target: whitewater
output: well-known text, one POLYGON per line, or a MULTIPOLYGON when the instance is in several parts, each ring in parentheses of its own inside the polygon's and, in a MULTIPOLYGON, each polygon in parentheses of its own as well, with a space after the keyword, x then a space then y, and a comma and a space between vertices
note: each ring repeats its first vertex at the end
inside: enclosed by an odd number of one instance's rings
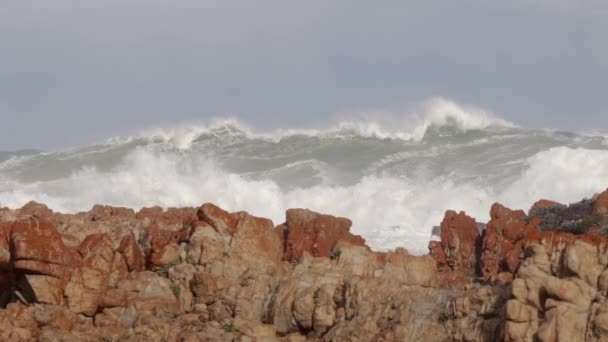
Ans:
POLYGON ((509 207, 527 210, 537 199, 548 198, 565 203, 576 201, 608 188, 608 135, 600 133, 578 133, 521 128, 482 109, 462 106, 445 99, 434 99, 411 113, 386 117, 373 116, 343 120, 319 129, 288 129, 259 132, 236 120, 217 120, 208 124, 176 126, 170 129, 155 129, 125 137, 115 137, 101 143, 55 151, 0 152, 0 205, 16 208, 32 200, 44 203, 54 210, 65 212, 87 211, 96 203, 138 208, 158 205, 164 207, 196 206, 210 201, 230 211, 245 210, 255 215, 271 218, 275 224, 283 223, 286 208, 303 207, 324 213, 348 217, 353 221, 352 231, 363 236, 373 249, 382 250, 404 247, 414 254, 426 254, 433 227, 438 225, 447 209, 463 210, 481 222, 487 222, 491 203, 500 202, 509 207))

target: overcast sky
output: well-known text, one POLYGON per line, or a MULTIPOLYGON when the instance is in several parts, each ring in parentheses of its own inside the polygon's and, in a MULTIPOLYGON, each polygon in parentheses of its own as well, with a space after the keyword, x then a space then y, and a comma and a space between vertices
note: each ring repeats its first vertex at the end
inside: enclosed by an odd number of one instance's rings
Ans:
POLYGON ((289 127, 317 124, 335 112, 396 108, 436 96, 486 108, 523 126, 580 130, 608 129, 608 0, 412 1, 304 0, 296 1, 156 0, 50 1, 4 0, 0 4, 0 150, 34 147, 46 149, 80 144, 141 129, 228 115, 239 117, 256 128, 289 127))

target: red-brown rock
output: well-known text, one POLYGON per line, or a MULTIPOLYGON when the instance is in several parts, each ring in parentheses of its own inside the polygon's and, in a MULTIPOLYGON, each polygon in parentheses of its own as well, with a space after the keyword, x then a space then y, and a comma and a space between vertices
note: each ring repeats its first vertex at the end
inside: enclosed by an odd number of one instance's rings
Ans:
POLYGON ((145 221, 148 224, 154 224, 160 227, 175 225, 189 224, 197 218, 197 210, 194 208, 170 208, 165 211, 160 207, 156 206, 156 207, 143 208, 134 216, 139 220, 145 221))
POLYGON ((446 257, 447 263, 452 270, 460 271, 468 274, 475 273, 477 261, 477 249, 479 236, 479 232, 475 220, 471 217, 467 216, 464 212, 457 213, 448 209, 441 224, 441 241, 446 257))
POLYGON ((279 231, 275 229, 272 221, 268 219, 256 217, 245 213, 241 215, 236 233, 231 243, 231 250, 232 252, 249 261, 260 260, 260 262, 270 266, 271 265, 280 263, 283 257, 283 248, 284 244, 283 237, 279 231))
POLYGON ((307 252, 316 257, 330 257, 338 241, 343 240, 355 245, 365 246, 365 240, 361 237, 350 233, 351 221, 345 218, 337 218, 333 216, 319 214, 306 209, 288 209, 286 216, 286 222, 283 228, 278 229, 285 229, 285 253, 284 258, 289 261, 299 260, 303 253, 307 252))
POLYGON ((188 207, 186 208, 169 208, 163 213, 162 217, 164 224, 168 225, 189 224, 197 220, 198 216, 198 208, 192 208, 188 207))
POLYGON ((217 230, 220 234, 228 234, 233 235, 236 231, 239 219, 238 215, 233 214, 229 213, 218 207, 210 203, 207 203, 200 207, 197 213, 199 219, 208 223, 217 230))
POLYGON ((118 250, 124 257, 127 265, 130 272, 135 271, 143 271, 145 268, 145 257, 134 238, 133 235, 129 234, 124 236, 121 241, 118 250))
POLYGON ((62 278, 68 274, 71 267, 77 266, 79 262, 78 258, 71 249, 67 248, 64 244, 61 236, 51 224, 47 222, 34 219, 35 220, 21 220, 14 223, 11 230, 11 239, 14 255, 12 256, 13 262, 15 268, 62 278))
POLYGON ((180 243, 188 241, 192 231, 192 226, 186 226, 179 230, 160 229, 155 225, 151 225, 145 229, 145 237, 150 246, 150 248, 146 250, 146 254, 151 265, 156 269, 161 269, 175 263, 179 259, 181 251, 179 245, 180 243))
POLYGON ((192 228, 188 226, 178 230, 159 229, 156 225, 152 225, 145 229, 147 239, 150 244, 151 248, 151 252, 161 251, 164 247, 170 244, 178 244, 182 242, 187 242, 191 233, 192 228))
POLYGON ((39 218, 47 218, 53 215, 53 211, 49 209, 46 205, 42 204, 32 201, 30 201, 22 207, 19 211, 19 216, 31 216, 39 218))
POLYGON ((446 255, 444 251, 443 247, 439 241, 429 241, 429 253, 432 258, 436 261, 437 265, 437 270, 440 272, 448 271, 449 269, 446 255))
POLYGON ((153 249, 150 258, 150 263, 153 270, 165 269, 169 267, 178 263, 180 259, 181 250, 179 246, 175 243, 168 243, 170 244, 163 245, 162 248, 157 249, 153 249))
POLYGON ((118 253, 114 253, 113 264, 112 262, 111 271, 108 280, 108 287, 116 287, 118 283, 122 280, 126 278, 129 272, 128 267, 123 255, 117 252, 118 253))
POLYGON ((93 221, 100 220, 127 220, 135 218, 135 213, 133 209, 121 207, 116 207, 100 205, 95 205, 88 214, 93 221))
POLYGON ((136 218, 139 220, 149 219, 150 220, 154 220, 162 215, 163 211, 162 207, 156 206, 154 207, 149 207, 140 209, 136 214, 136 218))
POLYGON ((606 191, 601 193, 594 198, 593 211, 595 213, 600 214, 606 216, 608 216, 608 191, 606 191))
MULTIPOLYGON (((521 210, 512 210, 496 203, 492 207, 490 212, 491 220, 488 224, 482 238, 481 271, 485 279, 490 280, 498 280, 498 275, 503 272, 514 273, 517 269, 523 257, 523 250, 526 240, 537 231, 538 220, 528 221, 525 213, 521 210)), ((531 210, 547 206, 554 206, 555 202, 541 200, 535 204, 531 210)), ((502 274, 499 280, 504 282, 509 278, 502 274)))
POLYGON ((65 288, 65 296, 67 299, 68 306, 71 311, 78 314, 84 314, 88 316, 94 315, 98 308, 100 301, 102 295, 107 288, 108 284, 108 278, 109 274, 103 272, 95 268, 89 267, 81 267, 76 269, 72 272, 70 281, 65 288))
POLYGON ((84 239, 79 248, 79 252, 83 258, 83 264, 88 267, 94 268, 101 271, 107 275, 111 270, 114 259, 114 248, 111 237, 107 234, 93 234, 84 239))

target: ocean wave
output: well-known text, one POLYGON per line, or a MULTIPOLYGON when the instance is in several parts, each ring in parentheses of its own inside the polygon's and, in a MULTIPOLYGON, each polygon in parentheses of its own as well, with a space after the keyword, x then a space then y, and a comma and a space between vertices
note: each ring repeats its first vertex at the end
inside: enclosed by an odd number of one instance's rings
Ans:
POLYGON ((464 106, 443 98, 434 98, 425 102, 414 110, 403 113, 387 112, 372 112, 354 113, 342 115, 342 119, 323 128, 287 128, 268 131, 257 131, 247 124, 235 118, 217 118, 202 124, 183 123, 169 129, 156 128, 145 130, 141 133, 126 137, 116 137, 105 140, 104 145, 125 144, 137 141, 145 141, 149 143, 163 143, 168 144, 179 150, 186 150, 192 148, 193 144, 204 137, 228 137, 254 139, 260 139, 277 143, 292 137, 350 138, 355 137, 383 139, 394 139, 417 142, 423 139, 427 133, 435 127, 448 127, 458 132, 491 128, 513 128, 518 127, 509 121, 502 119, 490 112, 476 107, 464 106))
POLYGON ((216 120, 204 125, 182 125, 167 129, 148 130, 132 136, 108 139, 105 143, 66 150, 20 155, 7 155, 7 159, 0 162, 0 205, 18 207, 32 200, 43 202, 59 212, 74 212, 88 210, 97 203, 137 208, 159 205, 165 207, 197 206, 205 202, 213 202, 229 210, 245 210, 259 216, 269 217, 276 223, 283 222, 286 208, 305 207, 321 212, 348 217, 353 220, 353 232, 363 235, 374 249, 383 250, 402 246, 417 254, 425 253, 433 226, 439 225, 446 209, 464 210, 480 221, 488 221, 488 209, 495 200, 511 207, 526 209, 538 198, 546 197, 563 202, 574 201, 608 187, 608 142, 606 134, 581 134, 544 130, 529 130, 518 127, 484 110, 462 106, 448 100, 436 98, 405 114, 377 113, 353 114, 321 129, 288 129, 259 132, 235 119, 216 120))
POLYGON ((581 198, 590 197, 595 193, 608 189, 608 151, 591 149, 560 147, 555 147, 536 154, 525 161, 526 169, 510 187, 502 192, 498 199, 509 205, 527 208, 536 200, 540 198, 547 198, 564 203, 575 201, 581 198))
POLYGON ((211 157, 198 154, 186 154, 137 148, 126 156, 121 163, 107 173, 92 167, 83 167, 68 177, 51 181, 24 184, 12 183, 10 189, 0 190, 0 203, 16 208, 33 199, 46 203, 53 209, 66 212, 87 210, 99 203, 137 208, 158 205, 166 207, 185 206, 197 206, 206 201, 213 202, 229 210, 245 210, 257 215, 271 218, 276 223, 283 222, 285 210, 292 207, 306 207, 316 211, 349 217, 353 220, 353 232, 363 235, 374 249, 382 250, 403 246, 415 254, 425 253, 433 226, 439 224, 446 209, 464 210, 481 221, 488 221, 488 208, 496 200, 514 208, 526 209, 538 198, 547 197, 564 202, 578 200, 608 187, 608 151, 560 147, 537 153, 524 161, 525 170, 503 189, 491 185, 481 186, 473 181, 457 182, 448 176, 435 177, 423 183, 405 176, 367 175, 352 185, 339 185, 324 184, 286 189, 270 179, 253 179, 224 169, 211 157))

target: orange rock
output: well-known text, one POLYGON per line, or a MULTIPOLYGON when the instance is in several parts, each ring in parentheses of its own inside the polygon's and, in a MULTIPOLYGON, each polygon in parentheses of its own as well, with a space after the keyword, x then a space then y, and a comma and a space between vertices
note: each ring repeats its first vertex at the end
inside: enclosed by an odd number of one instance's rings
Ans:
POLYGON ((160 248, 153 251, 151 255, 150 262, 154 270, 160 269, 164 269, 176 264, 179 263, 181 250, 180 246, 174 243, 170 243, 160 248))
POLYGON ((437 265, 437 270, 441 272, 446 271, 449 269, 446 255, 441 244, 441 242, 437 241, 429 241, 429 253, 434 260, 436 261, 437 265))
POLYGON ((79 248, 79 252, 83 258, 83 262, 86 266, 97 269, 107 274, 111 271, 114 260, 114 249, 111 237, 107 234, 93 234, 84 239, 79 248))
POLYGON ((198 218, 198 209, 194 208, 169 208, 162 214, 162 221, 164 225, 171 225, 190 224, 198 218))
POLYGON ((69 309, 73 312, 79 314, 84 314, 88 316, 93 316, 97 311, 100 302, 100 298, 107 288, 108 282, 108 275, 95 268, 87 267, 82 267, 75 269, 72 273, 71 278, 65 289, 65 296, 67 299, 69 309))
POLYGON ((93 221, 100 220, 132 219, 135 218, 135 213, 133 209, 121 207, 116 207, 100 205, 95 205, 88 213, 93 221))
POLYGON ((24 271, 30 273, 37 273, 52 276, 58 278, 66 278, 70 275, 72 268, 66 265, 57 264, 51 263, 45 261, 29 260, 17 260, 13 262, 13 268, 17 270, 24 271))
POLYGON ((161 260, 167 260, 166 252, 173 254, 173 247, 169 247, 167 246, 177 245, 183 242, 187 242, 191 234, 192 230, 192 226, 187 226, 179 230, 175 230, 159 229, 155 224, 146 228, 146 237, 150 245, 149 255, 151 263, 158 266, 166 264, 161 260))
POLYGON ((263 269, 267 266, 272 266, 280 263, 283 257, 284 242, 282 233, 275 229, 272 221, 268 219, 256 217, 245 213, 240 215, 240 217, 236 232, 231 243, 231 252, 251 262, 255 262, 259 265, 258 268, 263 269))
MULTIPOLYGON (((166 267, 179 261, 181 250, 178 244, 189 241, 192 230, 192 226, 188 225, 178 230, 160 229, 155 224, 145 228, 144 240, 149 244, 150 248, 145 252, 151 265, 156 269, 161 269, 166 267)), ((129 243, 133 249, 138 247, 132 242, 125 241, 125 244, 129 243)))
POLYGON ((59 305, 64 305, 64 288, 65 284, 64 280, 52 276, 33 274, 26 274, 22 280, 22 282, 17 284, 17 287, 23 289, 23 293, 27 293, 30 288, 33 293, 35 302, 59 305))
POLYGON ((69 311, 66 307, 58 306, 38 306, 33 310, 35 311, 34 316, 37 322, 45 327, 55 328, 61 330, 70 330, 74 328, 75 324, 75 315, 69 311))
POLYGON ((158 206, 154 206, 156 207, 141 208, 136 214, 136 219, 141 220, 148 219, 152 221, 161 216, 163 212, 162 208, 158 206))
POLYGON ((441 241, 446 257, 447 263, 452 270, 460 271, 468 274, 475 273, 477 261, 476 257, 479 233, 475 220, 471 217, 467 216, 464 212, 457 213, 448 209, 441 224, 441 241))
POLYGON ((153 224, 162 227, 188 224, 197 219, 197 209, 193 208, 170 208, 165 211, 160 207, 156 206, 157 207, 143 208, 135 215, 136 219, 144 221, 145 225, 153 224))
POLYGON ((129 270, 126 261, 121 253, 115 252, 111 270, 108 281, 108 287, 116 287, 119 282, 127 277, 129 270))
MULTIPOLYGON (((522 210, 512 210, 496 203, 492 207, 490 212, 491 220, 488 224, 482 238, 481 269, 483 277, 488 280, 499 280, 504 282, 508 278, 503 275, 498 279, 497 277, 500 273, 507 272, 515 273, 523 257, 524 242, 529 238, 530 232, 537 231, 536 227, 539 221, 535 220, 528 222, 526 215, 522 210)), ((532 208, 538 208, 555 205, 555 202, 543 200, 536 203, 532 208)))
POLYGON ((39 218, 47 218, 52 215, 53 215, 53 211, 49 209, 46 205, 42 204, 32 201, 30 201, 22 207, 19 211, 19 216, 31 216, 39 218))
POLYGON ((133 235, 129 234, 124 236, 121 241, 118 250, 124 257, 127 265, 130 272, 135 271, 143 271, 145 268, 145 257, 134 238, 133 235))
POLYGON ((99 305, 103 308, 109 308, 114 307, 127 306, 128 302, 128 293, 125 289, 115 288, 111 288, 106 291, 100 299, 99 305))
POLYGON ((593 208, 593 212, 599 214, 606 216, 608 216, 608 190, 606 191, 601 193, 594 198, 593 208))
POLYGON ((199 219, 208 223, 217 230, 220 234, 228 234, 233 235, 236 231, 238 220, 239 219, 237 215, 231 214, 214 205, 210 203, 207 203, 200 207, 197 214, 199 219))
POLYGON ((61 234, 62 240, 67 247, 74 248, 77 250, 80 245, 81 241, 75 236, 68 234, 61 234))
POLYGON ((14 223, 11 230, 11 238, 14 255, 12 256, 15 267, 23 270, 56 276, 58 277, 68 273, 70 268, 79 265, 78 257, 73 252, 64 245, 61 235, 55 229, 51 224, 45 221, 33 220, 21 220, 14 223))
POLYGON ((306 209, 288 209, 286 216, 286 223, 278 230, 285 229, 285 253, 284 258, 289 261, 299 260, 303 253, 307 252, 316 257, 330 257, 338 241, 343 240, 355 245, 365 246, 365 240, 361 237, 350 233, 351 221, 345 218, 337 218, 333 216, 319 214, 306 209))

